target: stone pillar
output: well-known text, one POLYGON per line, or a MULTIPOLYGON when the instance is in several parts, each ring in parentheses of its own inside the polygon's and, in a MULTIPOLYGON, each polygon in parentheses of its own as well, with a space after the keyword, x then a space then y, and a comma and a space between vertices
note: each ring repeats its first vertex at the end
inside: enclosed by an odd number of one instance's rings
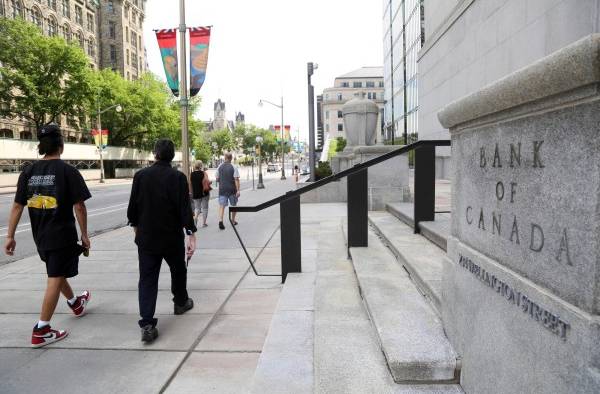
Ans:
POLYGON ((448 106, 439 113, 440 122, 451 132, 453 171, 451 236, 448 241, 448 258, 443 277, 442 315, 447 335, 462 358, 461 383, 466 393, 600 393, 600 201, 600 35, 591 35, 448 106))

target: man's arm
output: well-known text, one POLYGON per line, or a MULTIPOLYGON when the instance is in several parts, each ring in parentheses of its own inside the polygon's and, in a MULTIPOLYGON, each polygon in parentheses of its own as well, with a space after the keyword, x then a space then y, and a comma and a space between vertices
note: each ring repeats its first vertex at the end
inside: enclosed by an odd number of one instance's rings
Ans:
POLYGON ((136 173, 133 180, 127 212, 128 224, 133 227, 135 233, 137 234, 138 219, 137 204, 137 199, 139 184, 139 178, 136 173))
POLYGON ((75 204, 74 203, 74 208, 77 220, 80 228, 82 244, 84 248, 89 249, 91 245, 88 234, 87 223, 87 209, 84 201, 81 201, 75 204))
POLYGON ((5 253, 10 256, 14 255, 14 251, 16 247, 16 242, 14 238, 15 237, 16 229, 22 215, 24 209, 24 205, 14 202, 10 212, 8 230, 6 239, 5 244, 5 253))
POLYGON ((235 178, 236 192, 236 196, 239 197, 240 197, 241 192, 240 185, 240 180, 239 178, 235 178))
POLYGON ((185 231, 188 236, 188 240, 186 248, 186 254, 188 258, 191 258, 196 248, 196 240, 195 233, 197 230, 194 220, 191 205, 191 201, 189 193, 188 183, 185 176, 181 173, 180 178, 180 198, 181 220, 185 231))

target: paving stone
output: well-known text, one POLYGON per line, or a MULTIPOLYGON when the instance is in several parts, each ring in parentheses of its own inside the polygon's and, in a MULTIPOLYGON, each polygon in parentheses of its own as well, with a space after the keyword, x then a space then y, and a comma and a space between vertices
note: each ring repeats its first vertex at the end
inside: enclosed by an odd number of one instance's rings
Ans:
POLYGON ((175 394, 196 393, 238 394, 251 384, 252 379, 259 357, 259 353, 209 353, 192 353, 165 392, 175 394))
POLYGON ((210 327, 208 331, 196 348, 197 351, 261 351, 268 332, 269 327, 273 314, 246 314, 244 315, 219 315, 210 327))

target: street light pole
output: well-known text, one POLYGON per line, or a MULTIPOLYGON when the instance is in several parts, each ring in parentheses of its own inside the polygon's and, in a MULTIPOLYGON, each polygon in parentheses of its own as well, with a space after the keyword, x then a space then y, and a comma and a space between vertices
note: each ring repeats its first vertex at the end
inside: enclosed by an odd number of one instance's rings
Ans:
POLYGON ((262 154, 262 145, 263 139, 260 135, 256 137, 256 141, 258 144, 258 157, 259 165, 258 172, 259 170, 257 189, 264 189, 265 187, 263 182, 262 169, 262 158, 261 160, 262 154))
POLYGON ((100 171, 101 169, 100 178, 100 183, 104 183, 105 181, 105 177, 103 159, 102 135, 101 116, 101 112, 99 96, 97 102, 98 107, 97 118, 97 132, 100 133, 100 143, 98 147, 99 151, 100 163, 100 171))
POLYGON ((189 154, 188 127, 188 109, 189 105, 188 98, 187 75, 186 39, 186 34, 187 30, 185 20, 185 0, 179 0, 180 12, 180 20, 179 31, 180 35, 179 39, 180 47, 180 87, 179 91, 180 97, 182 136, 182 170, 188 180, 190 175, 189 154))
POLYGON ((281 172, 282 172, 281 176, 281 180, 285 180, 286 179, 285 172, 285 161, 284 156, 285 158, 284 145, 284 112, 283 95, 281 98, 281 103, 280 107, 281 111, 281 155, 282 167, 281 172))

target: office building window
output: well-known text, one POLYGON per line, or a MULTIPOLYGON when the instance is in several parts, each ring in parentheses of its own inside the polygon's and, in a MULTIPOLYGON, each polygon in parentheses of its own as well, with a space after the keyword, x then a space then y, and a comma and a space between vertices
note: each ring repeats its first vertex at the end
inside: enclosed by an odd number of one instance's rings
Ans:
POLYGON ((337 99, 338 101, 342 101, 343 99, 343 97, 341 93, 338 93, 337 95, 337 99))
POLYGON ((75 22, 83 26, 83 14, 82 9, 81 7, 76 5, 75 8, 75 22))
POLYGON ((72 35, 71 30, 68 24, 64 24, 66 25, 63 25, 62 30, 63 37, 66 41, 70 43, 72 39, 72 35))
POLYGON ((114 39, 116 38, 116 26, 115 22, 111 21, 109 21, 109 38, 114 39))
POLYGON ((88 41, 87 46, 88 44, 88 50, 87 52, 89 56, 93 58, 95 55, 95 43, 93 39, 91 37, 88 41))
POLYGON ((341 86, 346 88, 349 87, 349 83, 347 82, 342 82, 342 85, 341 86))
POLYGON ((135 47, 136 47, 137 43, 137 36, 135 32, 133 31, 131 31, 131 45, 135 47))
POLYGON ((65 17, 70 19, 70 1, 68 0, 62 0, 62 15, 65 17))
POLYGON ((339 131, 343 131, 343 124, 339 123, 338 122, 337 129, 339 131))
POLYGON ((353 82, 353 88, 362 88, 362 82, 353 82))
POLYGON ((125 38, 127 43, 129 43, 129 29, 127 25, 125 28, 125 38))
POLYGON ((385 87, 384 86, 384 82, 382 81, 380 81, 378 86, 381 88, 385 87))
POLYGON ((87 27, 88 31, 93 32, 94 32, 95 28, 94 15, 90 13, 88 13, 87 16, 87 27))
POLYGON ((337 118, 343 118, 343 114, 341 110, 338 110, 337 113, 337 118))
POLYGON ((366 83, 366 87, 369 88, 374 88, 375 86, 375 82, 371 81, 367 81, 366 83))

